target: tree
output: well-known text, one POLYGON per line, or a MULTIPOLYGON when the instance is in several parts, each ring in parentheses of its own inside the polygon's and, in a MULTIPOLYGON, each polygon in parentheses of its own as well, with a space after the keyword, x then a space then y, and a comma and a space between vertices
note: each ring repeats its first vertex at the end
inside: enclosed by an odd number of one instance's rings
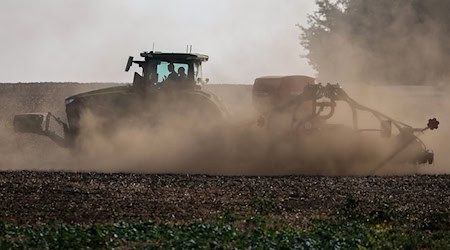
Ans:
POLYGON ((435 84, 450 79, 450 14, 450 1, 446 0, 339 0, 335 1, 325 0, 317 0, 318 10, 312 14, 308 16, 308 24, 301 27, 301 43, 308 52, 306 56, 310 64, 319 72, 319 78, 329 81, 362 82, 396 84, 435 84))

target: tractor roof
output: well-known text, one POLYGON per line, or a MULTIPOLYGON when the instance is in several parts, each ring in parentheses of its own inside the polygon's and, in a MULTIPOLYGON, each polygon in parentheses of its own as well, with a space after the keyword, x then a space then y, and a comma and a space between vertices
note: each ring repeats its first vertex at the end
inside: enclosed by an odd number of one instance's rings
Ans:
POLYGON ((145 58, 152 58, 164 60, 171 60, 178 61, 176 60, 196 61, 205 62, 203 61, 208 61, 209 57, 206 55, 201 54, 185 53, 165 53, 157 51, 151 51, 149 52, 142 52, 140 55, 145 58))

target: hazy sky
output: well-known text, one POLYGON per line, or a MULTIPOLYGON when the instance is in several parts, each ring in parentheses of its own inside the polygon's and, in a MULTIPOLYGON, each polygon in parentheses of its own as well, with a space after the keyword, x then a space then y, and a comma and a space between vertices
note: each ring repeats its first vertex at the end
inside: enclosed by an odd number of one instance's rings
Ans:
POLYGON ((204 65, 204 75, 210 78, 212 83, 251 83, 254 78, 262 75, 285 74, 313 74, 314 72, 301 55, 305 53, 299 42, 300 29, 295 24, 305 24, 307 14, 312 13, 316 7, 313 0, 175 0, 169 1, 130 0, 0 0, 0 82, 72 81, 87 82, 131 82, 132 72, 123 72, 128 55, 137 57, 141 51, 151 50, 154 42, 156 51, 184 52, 187 44, 193 44, 193 52, 208 54, 211 60, 204 65))

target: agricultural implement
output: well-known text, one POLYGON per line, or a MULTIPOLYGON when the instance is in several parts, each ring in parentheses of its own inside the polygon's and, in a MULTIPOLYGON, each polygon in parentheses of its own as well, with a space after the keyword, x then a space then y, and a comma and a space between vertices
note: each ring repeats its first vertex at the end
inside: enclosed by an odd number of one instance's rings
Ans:
MULTIPOLYGON (((326 143, 334 138, 349 140, 355 139, 351 147, 344 148, 346 155, 344 163, 364 161, 370 160, 361 153, 361 138, 368 134, 376 134, 382 144, 388 145, 383 156, 379 161, 378 168, 391 161, 404 162, 415 164, 433 164, 434 155, 416 135, 430 129, 436 129, 439 122, 431 118, 425 128, 415 128, 356 102, 337 84, 316 84, 313 78, 305 76, 285 76, 283 77, 265 77, 257 78, 253 86, 253 102, 257 115, 253 122, 246 125, 247 129, 255 129, 263 132, 263 136, 267 138, 267 155, 277 155, 290 158, 300 164, 313 163, 315 159, 309 159, 313 154, 306 153, 315 142, 326 143), (333 124, 328 122, 334 115, 339 102, 347 103, 351 111, 351 125, 333 124), (361 128, 357 118, 360 112, 370 113, 378 122, 379 128, 361 128), (289 150, 281 150, 286 144, 289 150)), ((202 63, 208 61, 208 56, 198 54, 182 53, 142 52, 142 60, 127 59, 126 72, 135 64, 141 68, 141 73, 135 72, 132 85, 107 88, 78 94, 65 98, 66 122, 50 113, 37 113, 19 114, 14 117, 13 125, 16 132, 37 134, 47 136, 61 146, 72 147, 76 145, 78 137, 83 134, 83 117, 87 111, 96 116, 105 118, 104 125, 111 128, 119 120, 133 119, 145 113, 145 121, 149 126, 153 126, 169 115, 187 117, 203 124, 209 121, 227 126, 227 131, 238 130, 243 127, 230 123, 230 114, 217 96, 201 88, 209 80, 202 77, 202 63), (51 119, 62 127, 63 135, 59 135, 50 129, 51 119)), ((342 148, 339 144, 336 148, 327 149, 331 153, 342 148)), ((245 136, 239 136, 239 140, 246 140, 245 136)), ((253 150, 247 146, 244 151, 253 150)), ((236 143, 237 148, 242 143, 236 143)))
MULTIPOLYGON (((434 164, 434 155, 417 136, 427 130, 433 130, 438 128, 439 123, 436 118, 429 119, 427 125, 423 128, 415 128, 407 124, 392 118, 380 112, 360 104, 353 99, 337 84, 315 84, 314 79, 306 76, 286 76, 284 77, 265 77, 256 79, 253 89, 253 98, 255 107, 260 114, 258 124, 267 127, 269 131, 276 131, 279 142, 294 137, 295 143, 304 142, 303 149, 307 149, 314 140, 324 134, 330 136, 319 142, 322 147, 334 140, 340 140, 353 141, 353 147, 349 147, 344 164, 348 164, 352 161, 364 160, 364 152, 358 152, 363 143, 360 138, 371 137, 371 143, 377 143, 378 151, 383 151, 373 172, 392 161, 413 164, 434 164), (334 115, 339 102, 347 104, 351 112, 351 125, 333 124, 328 122, 334 115), (362 113, 367 113, 378 122, 379 128, 361 128, 358 117, 362 113), (288 120, 275 128, 271 128, 273 123, 278 123, 281 119, 288 120)), ((343 141, 337 141, 338 147, 345 147, 343 141)), ((303 154, 297 161, 302 161, 307 155, 303 154)), ((365 158, 371 158, 369 154, 365 158)))

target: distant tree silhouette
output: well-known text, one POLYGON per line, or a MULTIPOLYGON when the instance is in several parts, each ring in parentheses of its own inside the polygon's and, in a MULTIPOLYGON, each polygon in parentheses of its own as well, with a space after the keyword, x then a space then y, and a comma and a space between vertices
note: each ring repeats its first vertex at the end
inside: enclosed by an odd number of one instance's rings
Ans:
POLYGON ((339 0, 335 1, 325 0, 315 0, 319 10, 308 16, 308 22, 307 26, 301 26, 301 44, 306 48, 308 61, 318 72, 320 78, 332 81, 362 81, 376 83, 399 84, 434 84, 444 82, 450 78, 450 0, 339 0))

